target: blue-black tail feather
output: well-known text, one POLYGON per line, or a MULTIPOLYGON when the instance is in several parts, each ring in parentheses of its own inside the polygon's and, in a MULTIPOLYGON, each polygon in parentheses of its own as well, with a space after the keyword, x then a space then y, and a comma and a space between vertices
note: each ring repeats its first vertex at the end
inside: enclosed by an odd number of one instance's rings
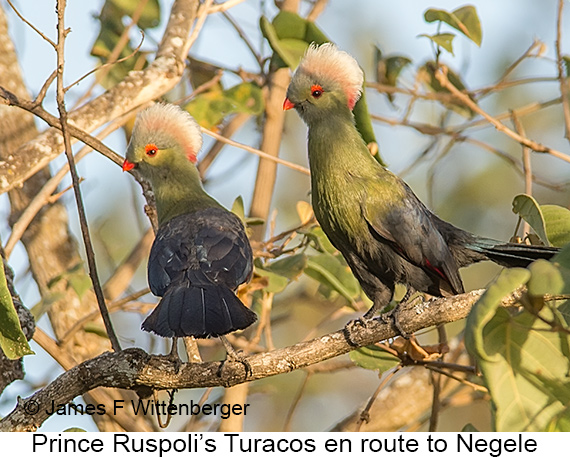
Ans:
POLYGON ((183 286, 169 288, 158 305, 142 324, 142 329, 156 334, 163 337, 176 337, 193 336, 197 338, 204 338, 222 335, 245 328, 254 323, 257 318, 256 314, 245 306, 229 288, 219 285, 183 286))
POLYGON ((473 245, 467 246, 475 251, 483 254, 487 258, 503 266, 510 267, 526 267, 532 262, 538 259, 549 259, 559 252, 559 248, 544 246, 540 246, 512 243, 498 243, 493 240, 480 239, 473 245))

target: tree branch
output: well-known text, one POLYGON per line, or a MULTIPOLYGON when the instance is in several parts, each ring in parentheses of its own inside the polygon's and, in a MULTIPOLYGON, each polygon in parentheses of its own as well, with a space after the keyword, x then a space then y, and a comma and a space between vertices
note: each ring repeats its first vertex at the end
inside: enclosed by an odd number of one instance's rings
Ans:
MULTIPOLYGON (((78 395, 100 386, 134 390, 145 396, 149 396, 152 390, 200 388, 204 387, 223 386, 227 387, 300 369, 347 353, 359 347, 398 336, 390 315, 383 315, 364 327, 353 326, 350 343, 347 339, 345 330, 341 330, 287 347, 251 355, 245 359, 252 371, 247 377, 243 364, 238 362, 223 362, 185 363, 178 370, 176 364, 166 356, 152 356, 138 348, 131 348, 118 352, 106 353, 78 365, 61 375, 50 384, 30 397, 20 401, 13 411, 0 422, 0 431, 29 431, 37 429, 49 416, 45 409, 50 409, 53 401, 57 404, 70 402, 78 395), (37 407, 37 413, 30 415, 30 405, 37 407)), ((479 290, 448 298, 433 299, 416 306, 410 304, 401 306, 398 317, 405 332, 410 333, 439 324, 452 322, 464 318, 484 291, 479 290)), ((524 289, 520 289, 503 300, 503 306, 512 306, 521 298, 524 289)))
POLYGON ((464 93, 458 90, 454 85, 449 82, 447 75, 447 67, 442 66, 435 72, 435 76, 439 83, 467 107, 483 117, 499 131, 505 134, 522 145, 526 146, 535 151, 541 153, 547 153, 565 161, 570 163, 570 156, 559 151, 524 137, 513 131, 490 115, 481 108, 464 93))
MULTIPOLYGON (((185 59, 192 41, 190 34, 197 10, 198 0, 176 0, 173 5, 166 31, 157 52, 156 58, 144 71, 131 71, 124 80, 98 97, 69 114, 70 124, 80 130, 90 132, 113 119, 131 110, 164 94, 178 83, 183 73, 185 59)), ((35 140, 24 145, 0 163, 0 194, 19 185, 46 165, 63 151, 63 140, 61 134, 53 127, 40 134, 35 140)))

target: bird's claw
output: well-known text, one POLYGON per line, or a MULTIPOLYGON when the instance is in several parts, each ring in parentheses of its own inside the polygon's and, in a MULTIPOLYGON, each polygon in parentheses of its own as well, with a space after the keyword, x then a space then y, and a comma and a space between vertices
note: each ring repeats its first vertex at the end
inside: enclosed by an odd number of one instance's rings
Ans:
POLYGON ((218 377, 222 377, 223 368, 228 362, 233 363, 240 363, 243 365, 245 373, 245 380, 252 375, 252 368, 249 362, 243 354, 242 351, 238 351, 233 354, 227 353, 226 359, 222 361, 220 365, 217 373, 218 377))
POLYGON ((349 345, 357 348, 358 344, 353 337, 354 332, 358 329, 366 329, 372 319, 368 318, 364 314, 364 316, 352 320, 348 322, 345 326, 343 330, 344 336, 349 345))
POLYGON ((245 376, 245 380, 252 375, 252 368, 249 362, 244 354, 241 350, 236 351, 233 347, 229 342, 225 336, 220 335, 219 337, 223 344, 226 350, 226 359, 221 363, 217 373, 220 378, 222 374, 223 368, 227 362, 235 362, 240 363, 244 366, 245 376))
POLYGON ((399 335, 408 340, 409 340, 412 335, 412 334, 405 331, 402 327, 400 317, 400 306, 397 306, 391 314, 391 319, 387 319, 387 320, 391 320, 392 323, 399 335))

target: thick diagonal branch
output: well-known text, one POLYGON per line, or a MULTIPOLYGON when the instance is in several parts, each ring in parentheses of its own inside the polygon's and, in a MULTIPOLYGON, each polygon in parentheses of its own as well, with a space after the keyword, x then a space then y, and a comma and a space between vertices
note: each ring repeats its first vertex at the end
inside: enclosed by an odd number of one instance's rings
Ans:
MULTIPOLYGON (((141 349, 133 348, 115 353, 105 353, 75 367, 63 374, 50 384, 27 399, 21 400, 14 410, 0 422, 0 431, 25 431, 34 430, 48 418, 47 411, 52 403, 68 403, 76 396, 100 386, 128 389, 146 393, 159 389, 183 389, 222 386, 227 387, 300 369, 347 353, 359 347, 397 336, 393 322, 379 318, 365 327, 354 327, 349 343, 343 329, 314 339, 276 350, 252 355, 246 358, 251 371, 247 378, 243 363, 218 362, 186 363, 180 368, 171 360, 163 356, 151 356, 141 349), (39 410, 35 415, 26 414, 26 405, 31 401, 39 410)), ((478 290, 449 298, 435 299, 423 303, 419 306, 408 306, 401 309, 398 317, 404 331, 411 333, 434 325, 456 321, 467 316, 471 308, 484 291, 478 290)), ((504 299, 503 305, 508 306, 518 302, 523 291, 519 290, 504 299)))
MULTIPOLYGON (((113 119, 131 110, 164 94, 176 85, 182 76, 184 68, 184 60, 191 44, 190 33, 195 18, 198 0, 176 0, 173 5, 167 28, 157 52, 155 60, 143 71, 133 71, 122 81, 101 95, 69 114, 69 123, 83 131, 90 132, 113 119)), ((0 163, 0 194, 19 185, 46 165, 63 151, 63 138, 58 130, 50 128, 0 163)))

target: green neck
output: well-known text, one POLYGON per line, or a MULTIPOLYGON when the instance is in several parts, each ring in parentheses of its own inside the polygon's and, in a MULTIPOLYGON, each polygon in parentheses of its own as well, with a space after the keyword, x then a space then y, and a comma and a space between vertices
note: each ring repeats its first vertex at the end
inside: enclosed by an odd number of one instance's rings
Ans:
MULTIPOLYGON (((345 174, 349 171, 351 175, 364 176, 372 175, 377 168, 378 164, 370 153, 356 127, 351 113, 343 110, 329 115, 309 124, 308 147, 312 180, 328 179, 332 174, 345 174)), ((332 186, 335 183, 329 181, 332 186)))
POLYGON ((162 225, 173 218, 182 214, 191 213, 211 207, 222 207, 219 203, 205 192, 202 186, 198 172, 195 166, 189 162, 185 163, 177 163, 176 167, 165 168, 156 170, 150 178, 156 200, 159 225, 162 225))

